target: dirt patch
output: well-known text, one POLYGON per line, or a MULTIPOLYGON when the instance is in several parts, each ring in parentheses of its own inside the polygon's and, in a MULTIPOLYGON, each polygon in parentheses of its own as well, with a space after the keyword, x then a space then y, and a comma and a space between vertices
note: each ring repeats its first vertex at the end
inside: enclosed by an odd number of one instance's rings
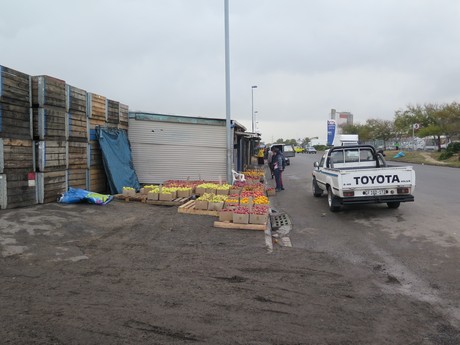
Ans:
POLYGON ((178 214, 176 207, 163 207, 117 201, 103 207, 86 205, 65 206, 53 204, 18 210, 7 210, 1 212, 0 229, 2 256, 0 260, 0 340, 8 344, 310 344, 460 344, 460 333, 428 304, 397 293, 386 293, 379 286, 386 285, 389 291, 400 283, 385 272, 371 265, 343 262, 325 253, 307 251, 303 249, 276 247, 271 254, 266 251, 263 232, 217 229, 212 227, 213 217, 178 214), (26 248, 16 253, 6 249, 10 244, 26 248))

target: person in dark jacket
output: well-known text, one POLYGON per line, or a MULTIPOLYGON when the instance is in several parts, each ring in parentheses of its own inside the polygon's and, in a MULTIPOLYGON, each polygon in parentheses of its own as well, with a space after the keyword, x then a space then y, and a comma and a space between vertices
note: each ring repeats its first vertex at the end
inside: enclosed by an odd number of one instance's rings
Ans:
POLYGON ((275 147, 274 149, 274 153, 272 161, 273 165, 273 170, 275 178, 275 182, 276 186, 275 190, 279 192, 279 191, 284 190, 282 179, 282 173, 284 169, 284 162, 283 164, 284 159, 283 155, 279 148, 275 147))

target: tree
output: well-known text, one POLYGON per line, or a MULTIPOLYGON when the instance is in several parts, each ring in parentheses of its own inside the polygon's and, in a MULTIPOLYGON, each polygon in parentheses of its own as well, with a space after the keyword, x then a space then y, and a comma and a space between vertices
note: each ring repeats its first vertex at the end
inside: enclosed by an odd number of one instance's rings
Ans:
POLYGON ((383 140, 384 148, 386 150, 386 142, 390 139, 395 137, 394 123, 389 120, 373 119, 368 119, 366 122, 366 126, 370 134, 373 139, 378 139, 383 140))
POLYGON ((410 136, 412 135, 414 124, 419 124, 420 128, 415 134, 419 137, 433 136, 438 146, 438 151, 441 151, 441 136, 444 135, 449 138, 460 134, 460 105, 454 101, 453 103, 440 105, 436 104, 430 104, 411 106, 407 106, 407 110, 400 110, 395 113, 395 126, 398 132, 406 134, 410 136))
POLYGON ((344 134, 357 134, 359 138, 360 141, 367 141, 371 139, 372 139, 370 129, 367 125, 363 125, 358 123, 351 125, 346 124, 346 125, 341 126, 342 132, 344 134))

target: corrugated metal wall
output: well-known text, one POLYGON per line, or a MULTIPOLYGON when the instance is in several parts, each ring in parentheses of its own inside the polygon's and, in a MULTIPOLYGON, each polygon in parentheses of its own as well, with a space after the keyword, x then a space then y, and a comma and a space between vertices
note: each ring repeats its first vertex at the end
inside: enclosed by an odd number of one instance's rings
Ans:
POLYGON ((219 177, 226 180, 226 132, 225 121, 223 126, 195 123, 180 123, 144 120, 129 118, 129 138, 132 150, 134 165, 140 184, 159 184, 170 179, 178 179, 182 180, 189 179, 194 180, 201 179, 218 181, 219 177))

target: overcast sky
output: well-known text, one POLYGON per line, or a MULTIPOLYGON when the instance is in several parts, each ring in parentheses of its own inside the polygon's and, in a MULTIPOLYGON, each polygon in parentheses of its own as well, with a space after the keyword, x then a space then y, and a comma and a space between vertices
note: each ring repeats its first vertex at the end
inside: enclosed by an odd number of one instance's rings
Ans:
MULTIPOLYGON (((251 85, 259 86, 254 91, 254 107, 258 129, 267 143, 280 138, 327 137, 326 121, 332 108, 353 113, 356 121, 362 123, 369 118, 393 119, 395 111, 410 104, 439 103, 459 101, 460 89, 460 0, 230 0, 231 117, 251 130, 251 85)), ((84 0, 74 1, 52 0, 2 0, 0 7, 0 64, 33 75, 47 74, 64 80, 70 84, 127 104, 131 110, 179 115, 225 118, 225 65, 224 0, 84 0)))

